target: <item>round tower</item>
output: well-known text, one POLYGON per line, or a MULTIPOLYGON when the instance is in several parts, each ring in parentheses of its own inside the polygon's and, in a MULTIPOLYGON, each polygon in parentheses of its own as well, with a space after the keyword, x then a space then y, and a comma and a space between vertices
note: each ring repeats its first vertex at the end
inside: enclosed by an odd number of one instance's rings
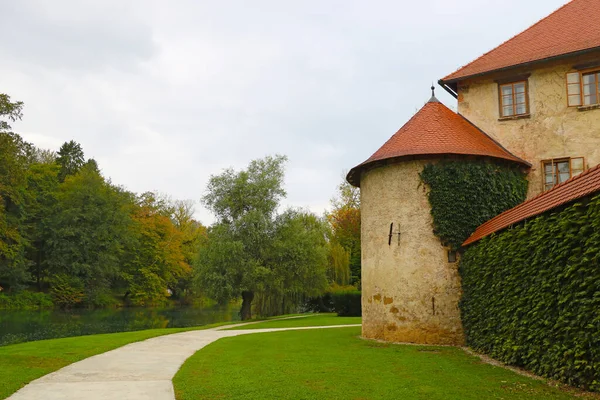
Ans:
POLYGON ((433 232, 433 224, 426 186, 421 182, 420 174, 427 163, 435 163, 442 159, 485 158, 526 165, 527 163, 510 153, 477 127, 439 102, 432 93, 432 97, 412 118, 366 161, 350 170, 347 177, 348 182, 361 189, 362 311, 362 333, 364 337, 396 342, 407 342, 429 344, 463 344, 463 334, 458 305, 461 295, 457 255, 442 244, 433 232))

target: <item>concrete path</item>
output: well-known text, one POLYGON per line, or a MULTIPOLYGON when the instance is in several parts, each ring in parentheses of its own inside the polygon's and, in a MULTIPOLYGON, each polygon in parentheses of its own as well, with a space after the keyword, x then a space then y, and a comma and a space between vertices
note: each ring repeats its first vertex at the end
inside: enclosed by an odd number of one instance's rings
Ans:
POLYGON ((360 326, 356 325, 345 325, 314 327, 233 330, 223 330, 233 327, 232 325, 219 328, 178 333, 157 337, 134 343, 82 360, 33 381, 8 398, 10 400, 116 400, 175 400, 172 379, 186 359, 205 346, 221 338, 246 334, 290 330, 338 328, 360 326))

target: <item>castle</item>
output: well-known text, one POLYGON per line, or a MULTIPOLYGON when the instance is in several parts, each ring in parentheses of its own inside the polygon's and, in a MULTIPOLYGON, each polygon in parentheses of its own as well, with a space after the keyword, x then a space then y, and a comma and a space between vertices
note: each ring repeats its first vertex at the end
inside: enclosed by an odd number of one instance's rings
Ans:
POLYGON ((347 181, 361 188, 361 221, 363 336, 390 341, 439 344, 460 344, 464 341, 458 305, 461 294, 460 279, 457 268, 459 255, 443 245, 433 232, 427 189, 422 183, 419 175, 426 164, 446 159, 483 159, 489 162, 514 165, 526 171, 529 183, 528 198, 532 198, 600 163, 600 2, 596 0, 573 0, 526 30, 437 82, 457 100, 457 114, 441 103, 434 96, 397 132, 367 160, 349 171, 347 181))

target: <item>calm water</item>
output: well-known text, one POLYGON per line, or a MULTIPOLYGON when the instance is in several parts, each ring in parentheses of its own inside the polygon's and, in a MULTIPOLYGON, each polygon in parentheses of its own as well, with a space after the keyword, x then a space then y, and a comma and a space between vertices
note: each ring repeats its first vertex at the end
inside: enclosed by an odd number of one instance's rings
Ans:
POLYGON ((0 346, 27 341, 102 333, 122 332, 156 328, 186 327, 204 325, 218 322, 239 320, 239 306, 217 306, 206 308, 198 308, 184 307, 163 309, 147 308, 104 309, 100 310, 44 311, 12 311, 0 310, 0 346))

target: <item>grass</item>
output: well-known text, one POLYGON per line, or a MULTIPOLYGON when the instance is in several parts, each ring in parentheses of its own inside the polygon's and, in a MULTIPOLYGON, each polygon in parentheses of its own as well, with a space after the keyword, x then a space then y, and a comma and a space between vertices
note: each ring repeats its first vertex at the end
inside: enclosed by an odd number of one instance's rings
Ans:
MULTIPOLYGON (((577 398, 568 393, 502 368, 489 365, 457 348, 425 346, 393 345, 359 339, 360 327, 263 333, 221 339, 207 346, 186 361, 174 379, 177 400, 218 399, 259 399, 278 398, 303 399, 421 399, 425 400, 448 399, 533 399, 556 400, 577 398)), ((285 325, 295 320, 286 320, 285 325)))
POLYGON ((320 326, 336 325, 357 324, 361 324, 361 317, 339 317, 332 313, 327 313, 325 314, 313 314, 293 316, 291 317, 293 318, 281 319, 283 317, 275 317, 278 319, 272 319, 261 322, 255 323, 245 326, 238 327, 227 329, 230 330, 261 329, 266 328, 280 328, 297 327, 320 326))
POLYGON ((190 330, 206 329, 228 324, 228 322, 189 328, 173 328, 157 329, 129 332, 93 335, 55 339, 28 342, 0 347, 0 399, 4 399, 31 381, 70 364, 88 357, 105 352, 130 343, 158 336, 190 330))
MULTIPOLYGON (((197 327, 156 329, 118 333, 92 335, 35 341, 4 346, 0 346, 0 399, 4 399, 31 381, 73 363, 97 354, 112 350, 130 343, 147 339, 158 336, 198 329, 207 329, 232 324, 232 322, 225 322, 197 327)), ((298 314, 270 318, 266 323, 277 323, 276 318, 292 316, 297 316, 298 314)), ((335 318, 330 314, 326 314, 327 318, 335 318)))

